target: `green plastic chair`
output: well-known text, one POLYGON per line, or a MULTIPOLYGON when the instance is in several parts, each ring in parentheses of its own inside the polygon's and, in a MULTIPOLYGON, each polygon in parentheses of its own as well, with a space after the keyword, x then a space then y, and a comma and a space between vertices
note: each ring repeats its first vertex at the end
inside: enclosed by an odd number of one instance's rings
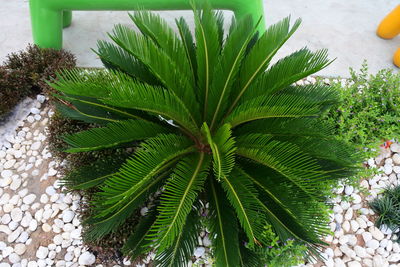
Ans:
MULTIPOLYGON (((188 10, 192 8, 191 4, 191 0, 30 0, 30 7, 33 37, 35 44, 43 48, 49 48, 62 49, 62 27, 68 27, 72 22, 72 10, 136 10, 140 9, 157 10, 188 10)), ((254 21, 258 21, 261 17, 264 18, 263 6, 263 0, 208 0, 214 9, 229 10, 234 12, 236 18, 239 19, 247 15, 251 15, 254 21)), ((263 30, 266 26, 263 18, 259 26, 259 30, 263 30)), ((194 2, 203 2, 203 0, 197 0, 194 2)))

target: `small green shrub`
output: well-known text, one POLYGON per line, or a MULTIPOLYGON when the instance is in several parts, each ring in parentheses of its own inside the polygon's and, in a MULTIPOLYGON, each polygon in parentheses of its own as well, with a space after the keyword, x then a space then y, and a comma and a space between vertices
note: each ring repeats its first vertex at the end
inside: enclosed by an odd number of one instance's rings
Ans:
POLYGON ((333 83, 333 85, 340 93, 341 102, 331 108, 329 113, 326 115, 326 119, 335 126, 336 134, 346 141, 359 145, 362 148, 375 148, 384 141, 400 137, 400 75, 390 70, 381 70, 375 75, 369 75, 366 62, 358 73, 351 69, 351 78, 343 85, 339 82, 333 83))
POLYGON ((62 50, 60 51, 52 49, 42 49, 33 45, 29 45, 25 51, 21 51, 17 53, 13 53, 7 56, 6 60, 0 68, 0 97, 1 101, 0 106, 0 116, 6 113, 16 105, 22 98, 36 94, 42 91, 46 91, 50 89, 46 82, 47 80, 55 77, 55 73, 61 69, 70 69, 76 66, 75 57, 70 53, 62 50))
POLYGON ((133 259, 153 249, 156 253, 155 265, 160 266, 186 266, 197 244, 197 238, 204 219, 209 228, 216 266, 262 266, 264 258, 256 252, 259 247, 268 248, 272 242, 265 234, 265 226, 269 224, 281 240, 294 239, 305 244, 308 250, 315 252, 324 244, 320 239, 327 234, 327 190, 340 179, 354 173, 359 160, 354 154, 354 148, 332 136, 330 127, 320 120, 321 113, 337 100, 337 92, 326 85, 292 86, 294 82, 320 70, 329 64, 325 49, 314 53, 304 48, 271 65, 272 57, 300 25, 298 20, 291 28, 289 19, 285 19, 272 26, 258 37, 256 27, 250 18, 233 23, 225 40, 222 15, 207 8, 195 12, 196 34, 192 35, 183 19, 177 21, 179 36, 158 16, 148 12, 138 12, 131 16, 141 33, 121 25, 116 26, 111 36, 115 44, 99 41, 97 53, 108 69, 87 71, 78 69, 61 73, 52 85, 60 93, 59 98, 68 103, 59 110, 71 118, 103 126, 65 136, 69 153, 78 153, 119 148, 135 147, 125 162, 118 166, 113 158, 102 158, 100 163, 78 169, 66 179, 73 182, 72 187, 96 191, 90 204, 90 218, 84 221, 86 240, 98 240, 118 230, 156 192, 161 191, 147 215, 142 217, 124 246, 123 251, 133 259), (201 213, 199 207, 201 203, 209 203, 208 212, 201 213))
POLYGON ((295 266, 304 262, 304 257, 307 253, 307 246, 293 239, 289 239, 282 241, 275 233, 270 225, 266 225, 263 235, 265 236, 266 240, 268 240, 269 246, 264 248, 259 248, 257 252, 266 264, 269 267, 290 267, 295 266))
POLYGON ((385 225, 389 228, 394 232, 400 228, 400 185, 395 187, 386 189, 382 194, 371 202, 369 204, 371 208, 378 216, 375 223, 379 227, 385 225))

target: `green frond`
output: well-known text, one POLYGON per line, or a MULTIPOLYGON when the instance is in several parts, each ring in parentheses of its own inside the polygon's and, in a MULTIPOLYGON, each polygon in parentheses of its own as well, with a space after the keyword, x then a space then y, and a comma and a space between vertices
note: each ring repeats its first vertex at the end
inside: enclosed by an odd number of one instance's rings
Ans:
POLYGON ((317 103, 324 105, 321 111, 325 110, 333 104, 337 104, 340 100, 339 99, 339 92, 335 88, 325 85, 321 83, 316 83, 318 84, 313 84, 301 86, 289 86, 274 93, 274 95, 289 95, 307 98, 310 102, 317 103))
POLYGON ((265 71, 273 57, 282 46, 292 35, 297 29, 301 23, 300 19, 296 20, 293 26, 290 28, 290 17, 288 17, 275 24, 270 26, 261 36, 254 45, 244 60, 240 72, 239 78, 236 86, 231 96, 232 102, 230 107, 228 113, 234 109, 242 96, 259 77, 265 71))
POLYGON ((218 267, 237 267, 239 260, 239 245, 238 236, 239 230, 235 212, 230 205, 220 184, 214 179, 209 179, 207 186, 209 205, 209 223, 210 239, 212 240, 213 248, 213 255, 215 259, 215 265, 218 267))
POLYGON ((153 85, 161 85, 160 81, 152 74, 146 66, 120 47, 105 41, 97 41, 97 50, 95 52, 99 57, 107 69, 124 72, 134 78, 146 83, 153 85))
POLYGON ((71 108, 65 105, 59 104, 60 103, 55 103, 56 109, 62 116, 72 119, 72 120, 76 120, 88 123, 94 123, 100 125, 105 125, 111 121, 108 119, 103 118, 99 118, 98 116, 95 117, 78 110, 75 108, 71 108))
POLYGON ((193 37, 188 25, 184 19, 180 18, 179 20, 176 20, 176 24, 179 31, 180 36, 183 43, 184 49, 185 47, 186 56, 188 59, 190 66, 191 71, 193 76, 193 80, 196 81, 197 79, 197 68, 196 51, 196 47, 194 42, 193 37))
POLYGON ((330 173, 331 178, 349 177, 355 174, 358 170, 357 166, 361 161, 358 154, 354 153, 355 149, 354 147, 340 140, 334 135, 333 126, 319 119, 311 119, 307 118, 293 119, 279 118, 277 119, 270 119, 255 121, 244 125, 236 130, 235 134, 239 135, 251 132, 272 135, 272 139, 291 143, 301 147, 303 152, 308 154, 317 160, 322 169, 330 173))
POLYGON ((289 186, 285 185, 285 178, 278 174, 261 166, 253 164, 244 164, 244 161, 241 165, 246 167, 246 171, 241 170, 241 174, 254 184, 257 187, 259 194, 257 201, 260 208, 265 214, 265 218, 273 227, 275 231, 279 236, 282 241, 290 238, 313 243, 320 243, 321 234, 326 234, 326 231, 321 231, 325 216, 321 218, 321 211, 317 209, 311 209, 314 205, 315 200, 307 198, 307 195, 301 195, 297 189, 289 186), (305 217, 303 211, 307 206, 307 213, 308 217, 305 217), (314 225, 322 222, 321 227, 314 228, 314 225))
POLYGON ((164 191, 161 196, 160 204, 158 208, 159 214, 155 223, 152 228, 152 233, 147 237, 153 241, 156 237, 155 244, 159 253, 173 245, 186 222, 187 217, 190 212, 199 192, 203 189, 205 180, 208 174, 209 164, 209 156, 202 152, 194 155, 188 156, 181 160, 176 166, 172 176, 167 182, 164 191))
POLYGON ((165 133, 171 133, 171 130, 154 123, 138 120, 127 120, 114 123, 109 123, 106 127, 89 129, 89 130, 70 135, 64 136, 64 141, 70 145, 70 148, 65 151, 71 153, 97 150, 119 146, 126 143, 145 139, 156 136, 158 134, 165 133))
POLYGON ((146 215, 141 217, 139 222, 128 239, 124 245, 121 250, 123 254, 129 257, 133 260, 135 260, 139 257, 151 251, 152 247, 151 246, 151 242, 145 238, 149 232, 152 226, 156 219, 157 213, 156 207, 152 207, 146 214, 146 215))
POLYGON ((123 162, 126 160, 127 156, 114 156, 116 155, 102 158, 88 165, 83 166, 76 169, 68 173, 61 179, 61 183, 66 186, 70 190, 86 190, 100 185, 109 177, 117 172, 123 162))
POLYGON ((248 242, 250 247, 254 246, 254 244, 258 245, 262 244, 262 236, 263 226, 265 222, 264 214, 259 213, 259 207, 256 198, 258 194, 253 185, 245 176, 243 176, 236 166, 235 167, 229 176, 223 176, 221 180, 221 184, 229 201, 236 212, 237 217, 242 227, 248 238, 248 242))
POLYGON ((184 225, 180 230, 172 246, 162 251, 156 256, 155 260, 156 266, 163 267, 184 267, 188 266, 188 262, 192 258, 194 251, 197 246, 198 242, 198 236, 200 232, 201 226, 198 213, 196 210, 192 210, 188 215, 186 221, 184 225))
POLYGON ((87 237, 91 240, 97 239, 115 229, 129 217, 137 207, 142 204, 149 194, 155 191, 160 187, 162 182, 173 166, 180 158, 194 151, 190 146, 190 141, 184 137, 171 134, 167 135, 160 135, 146 140, 137 151, 132 158, 128 159, 122 166, 117 173, 105 180, 100 192, 95 194, 95 199, 92 205, 94 210, 94 215, 84 223, 91 225, 90 229, 87 233, 87 237))
POLYGON ((198 130, 195 119, 180 99, 175 94, 168 90, 151 86, 146 84, 136 82, 126 75, 122 73, 114 73, 115 79, 116 81, 110 84, 103 84, 110 89, 109 98, 101 100, 106 104, 118 107, 141 110, 157 116, 161 116, 167 119, 171 119, 176 123, 194 135, 198 130))
POLYGON ((221 49, 221 32, 218 21, 222 21, 220 13, 212 12, 210 5, 205 5, 204 10, 200 11, 198 10, 194 12, 195 26, 196 50, 197 72, 197 91, 199 102, 201 106, 203 114, 203 121, 207 111, 207 107, 210 96, 209 97, 211 82, 213 79, 215 66, 217 63, 221 49))
POLYGON ((254 86, 248 90, 248 94, 244 95, 243 100, 265 94, 266 90, 270 93, 276 92, 287 87, 293 83, 319 71, 327 66, 333 61, 328 60, 327 50, 319 50, 315 52, 312 52, 306 48, 304 48, 280 60, 264 73, 261 76, 254 86))
POLYGON ((194 84, 194 80, 190 70, 190 64, 189 60, 186 56, 186 50, 184 45, 182 41, 174 31, 167 23, 167 22, 158 15, 154 13, 147 11, 137 11, 132 14, 129 14, 130 17, 135 24, 142 33, 145 36, 153 41, 159 48, 163 50, 179 69, 181 73, 187 76, 191 85, 194 84))
POLYGON ((67 69, 57 74, 57 79, 51 83, 49 83, 51 87, 59 91, 69 95, 82 96, 88 97, 95 98, 107 97, 109 93, 109 88, 103 84, 112 83, 115 78, 108 70, 95 69, 89 70, 75 68, 77 69, 67 69))
POLYGON ((233 128, 239 125, 249 122, 262 119, 279 118, 289 118, 316 117, 320 115, 320 108, 325 104, 311 100, 306 97, 298 96, 287 94, 280 94, 278 95, 271 95, 261 96, 247 101, 237 106, 229 116, 225 119, 225 123, 231 124, 233 128))
POLYGON ((140 110, 136 110, 117 107, 105 104, 100 100, 95 98, 82 96, 68 95, 55 95, 61 101, 66 101, 63 103, 69 103, 69 107, 70 106, 83 117, 89 118, 100 121, 111 122, 116 122, 128 119, 139 119, 147 121, 160 122, 159 118, 152 116, 145 112, 140 110))
POLYGON ((236 149, 235 144, 229 124, 224 125, 212 136, 208 127, 206 123, 204 123, 202 128, 202 132, 206 135, 207 139, 212 151, 213 159, 213 165, 214 173, 217 179, 220 180, 222 175, 223 176, 229 175, 235 163, 234 160, 234 153, 236 149))
POLYGON ((265 262, 263 262, 259 255, 254 251, 247 246, 245 241, 245 234, 241 233, 239 236, 239 246, 240 266, 243 267, 256 267, 265 266, 265 262))
POLYGON ((282 175, 304 192, 306 194, 313 198, 318 198, 322 193, 323 181, 327 180, 327 175, 317 163, 316 159, 303 152, 298 146, 290 143, 273 140, 271 135, 261 134, 249 134, 237 137, 237 155, 251 160, 274 170, 282 175))
POLYGON ((239 69, 249 43, 256 30, 251 17, 247 17, 239 21, 226 39, 226 40, 214 72, 215 77, 210 85, 209 100, 206 104, 207 110, 204 111, 207 118, 206 121, 210 122, 210 128, 213 129, 217 120, 219 121, 227 106, 232 86, 236 80, 239 69))
MULTIPOLYGON (((191 79, 192 75, 190 72, 190 68, 182 69, 178 64, 188 64, 185 54, 182 58, 176 58, 182 62, 176 63, 169 55, 150 39, 142 35, 127 27, 120 25, 116 25, 110 38, 122 48, 133 56, 147 67, 151 72, 164 86, 166 88, 185 104, 187 109, 194 111, 200 110, 196 101, 195 91, 191 79)), ((200 115, 196 112, 193 112, 195 117, 200 115)))
POLYGON ((240 127, 236 128, 234 134, 239 135, 245 134, 250 132, 253 133, 263 133, 273 135, 273 136, 285 141, 290 141, 296 138, 307 137, 312 137, 326 139, 332 139, 336 137, 332 136, 333 132, 333 125, 322 120, 317 118, 273 118, 271 119, 266 119, 254 121, 243 125, 240 127))

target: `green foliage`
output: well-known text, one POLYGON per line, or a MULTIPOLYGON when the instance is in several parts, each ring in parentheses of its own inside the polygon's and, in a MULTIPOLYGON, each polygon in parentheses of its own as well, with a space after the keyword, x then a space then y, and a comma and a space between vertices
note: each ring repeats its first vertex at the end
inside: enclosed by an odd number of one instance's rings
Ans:
POLYGON ((379 227, 385 225, 389 228, 394 232, 400 228, 400 185, 392 188, 388 188, 378 197, 371 202, 369 204, 371 208, 378 216, 375 223, 379 227))
POLYGON ((75 57, 71 54, 63 50, 60 51, 52 49, 42 49, 36 46, 29 45, 26 50, 8 55, 2 67, 0 65, 0 97, 1 101, 0 106, 0 116, 6 113, 11 109, 24 97, 39 93, 43 90, 48 90, 49 88, 46 82, 49 78, 54 78, 57 71, 61 69, 66 69, 75 67, 75 57))
POLYGON ((384 141, 396 138, 400 135, 400 129, 399 125, 400 121, 400 75, 390 70, 381 70, 375 75, 369 75, 366 62, 358 73, 351 69, 351 77, 346 83, 334 82, 333 85, 340 93, 340 103, 333 106, 325 118, 335 126, 335 133, 344 140, 358 145, 362 148, 375 148, 384 141))
POLYGON ((308 253, 316 253, 323 243, 320 239, 329 232, 327 228, 326 193, 339 179, 357 172, 359 160, 351 146, 335 138, 331 129, 320 121, 321 113, 338 101, 336 90, 324 85, 294 86, 294 82, 325 67, 329 62, 324 51, 312 52, 305 48, 271 65, 271 59, 299 25, 299 19, 291 27, 289 17, 267 29, 265 33, 256 33, 257 26, 248 18, 233 23, 228 34, 224 39, 222 15, 206 4, 202 10, 195 10, 195 32, 193 37, 183 19, 177 20, 178 35, 157 15, 143 11, 131 15, 132 20, 139 29, 138 33, 125 26, 117 25, 110 36, 114 43, 99 42, 97 53, 108 69, 88 71, 76 70, 61 72, 52 86, 59 91, 58 97, 69 104, 60 108, 63 113, 75 119, 100 125, 79 133, 67 135, 63 138, 68 144, 66 151, 77 154, 100 150, 135 148, 119 167, 115 159, 104 158, 67 176, 66 184, 73 188, 96 190, 90 204, 91 215, 85 222, 85 238, 90 241, 99 240, 121 228, 150 197, 155 196, 154 207, 147 215, 142 217, 124 247, 124 252, 134 258, 152 249, 156 252, 156 263, 161 266, 186 266, 195 247, 201 220, 209 227, 216 266, 261 266, 270 256, 262 256, 258 251, 271 245, 274 241, 264 232, 267 226, 282 240, 292 239, 303 244, 308 253), (198 205, 207 201, 210 205, 207 214, 200 214, 198 205))
POLYGON ((272 228, 268 225, 266 225, 263 234, 268 241, 270 245, 268 247, 260 249, 257 251, 263 260, 268 266, 273 267, 289 267, 297 265, 302 263, 307 252, 307 247, 299 242, 292 239, 289 239, 283 242, 279 238, 274 232, 272 228))

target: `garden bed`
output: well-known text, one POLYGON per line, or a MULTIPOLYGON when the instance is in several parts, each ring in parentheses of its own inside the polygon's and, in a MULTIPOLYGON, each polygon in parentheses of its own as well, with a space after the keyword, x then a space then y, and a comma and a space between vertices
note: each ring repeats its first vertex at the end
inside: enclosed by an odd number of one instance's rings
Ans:
MULTIPOLYGON (((23 266, 68 266, 100 264, 104 266, 113 266, 117 264, 129 266, 148 266, 155 254, 151 254, 142 261, 134 264, 118 255, 104 263, 104 256, 95 258, 98 252, 83 245, 81 235, 82 226, 79 217, 81 199, 80 195, 67 193, 60 185, 61 175, 59 171, 61 162, 54 160, 48 148, 48 133, 47 129, 50 117, 53 113, 42 95, 38 95, 27 115, 13 122, 16 127, 15 131, 7 137, 0 150, 0 169, 1 173, 0 186, 0 241, 0 245, 2 266, 19 263, 23 266)), ((386 266, 400 262, 400 248, 398 243, 393 241, 393 234, 388 228, 380 229, 374 227, 374 214, 367 202, 376 197, 386 186, 399 184, 400 178, 399 144, 395 143, 387 147, 380 147, 380 156, 366 161, 368 167, 378 168, 379 174, 363 179, 359 187, 343 186, 336 190, 337 197, 332 199, 333 207, 332 221, 330 226, 335 236, 329 236, 324 240, 330 244, 321 255, 327 259, 314 264, 309 262, 306 266, 318 266, 322 264, 329 266, 386 266)), ((194 265, 210 261, 208 254, 210 241, 203 233, 199 240, 199 246, 194 253, 194 265)), ((310 79, 305 83, 315 81, 310 79)))

